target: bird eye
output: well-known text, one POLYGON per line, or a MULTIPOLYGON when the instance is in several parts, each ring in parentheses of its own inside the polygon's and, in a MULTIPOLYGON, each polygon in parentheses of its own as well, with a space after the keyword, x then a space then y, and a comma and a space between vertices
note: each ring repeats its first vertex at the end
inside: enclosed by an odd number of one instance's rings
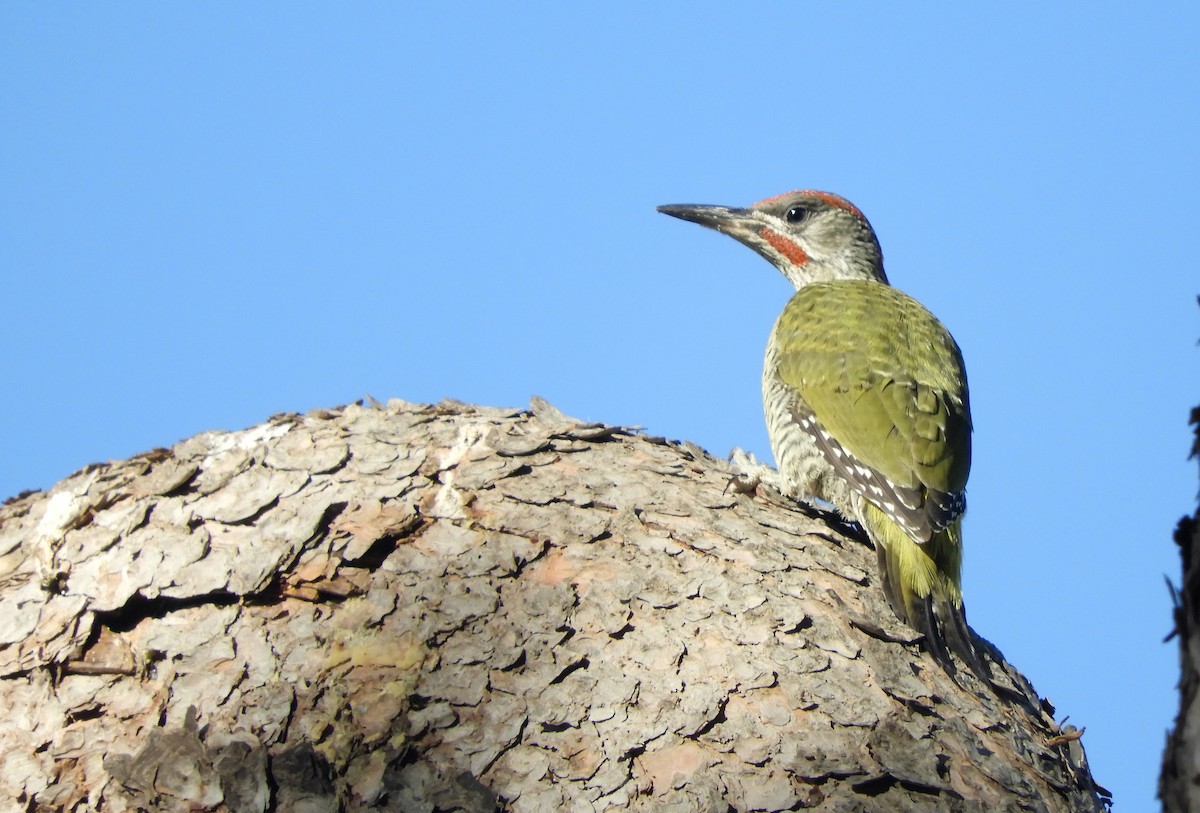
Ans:
POLYGON ((787 222, 795 224, 801 223, 807 220, 811 213, 810 210, 802 206, 793 206, 787 210, 785 217, 787 222))

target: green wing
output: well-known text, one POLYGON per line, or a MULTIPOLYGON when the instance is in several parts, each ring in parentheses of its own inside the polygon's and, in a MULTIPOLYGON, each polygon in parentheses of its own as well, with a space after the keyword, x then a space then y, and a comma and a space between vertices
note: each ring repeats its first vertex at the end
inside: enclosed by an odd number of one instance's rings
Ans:
POLYGON ((891 501, 878 493, 880 480, 894 487, 906 508, 925 512, 935 531, 962 512, 962 494, 969 476, 971 427, 967 381, 960 351, 945 327, 917 301, 890 286, 872 281, 837 281, 809 284, 796 293, 775 324, 780 376, 800 397, 799 411, 807 409, 835 451, 823 446, 835 464, 839 448, 854 459, 839 466, 845 475, 872 503, 891 501))

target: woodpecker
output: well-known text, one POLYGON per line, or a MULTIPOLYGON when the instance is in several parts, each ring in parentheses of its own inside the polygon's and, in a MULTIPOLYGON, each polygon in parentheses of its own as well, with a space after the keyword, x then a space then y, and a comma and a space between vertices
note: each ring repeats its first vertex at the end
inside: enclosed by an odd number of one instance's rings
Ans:
POLYGON ((767 346, 762 381, 765 418, 778 472, 791 496, 822 499, 862 526, 876 549, 883 592, 898 617, 924 634, 928 650, 951 672, 955 671, 946 645, 983 677, 966 622, 961 592, 962 520, 971 453, 971 424, 967 379, 960 349, 944 325, 918 301, 889 285, 877 236, 862 212, 848 200, 828 192, 804 190, 771 197, 745 208, 704 205, 664 205, 659 212, 720 231, 744 244, 772 263, 797 290, 774 324, 767 346))

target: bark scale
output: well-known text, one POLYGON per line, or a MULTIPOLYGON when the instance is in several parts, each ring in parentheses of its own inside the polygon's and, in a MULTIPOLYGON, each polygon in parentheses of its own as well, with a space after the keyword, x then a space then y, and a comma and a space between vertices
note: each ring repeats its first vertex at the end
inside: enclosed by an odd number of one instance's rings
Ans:
POLYGON ((894 619, 876 582, 874 554, 867 543, 820 510, 729 490, 730 466, 697 448, 618 427, 580 423, 536 399, 532 411, 392 402, 281 416, 241 432, 212 432, 124 461, 89 466, 48 490, 12 498, 0 513, 0 733, 0 809, 27 811, 137 810, 294 811, 587 811, 978 810, 1093 811, 1106 807, 1072 730, 1059 730, 1048 704, 1021 698, 1027 684, 991 649, 996 675, 1012 692, 995 692, 962 673, 958 684, 918 648, 914 633, 894 619))

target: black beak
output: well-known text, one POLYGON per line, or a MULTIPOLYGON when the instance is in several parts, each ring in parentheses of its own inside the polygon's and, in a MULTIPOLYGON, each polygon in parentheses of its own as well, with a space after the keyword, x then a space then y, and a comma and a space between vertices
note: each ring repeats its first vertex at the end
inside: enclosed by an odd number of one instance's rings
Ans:
POLYGON ((743 224, 749 214, 749 210, 722 206, 695 204, 671 204, 657 207, 657 211, 674 217, 728 233, 738 225, 743 224))

